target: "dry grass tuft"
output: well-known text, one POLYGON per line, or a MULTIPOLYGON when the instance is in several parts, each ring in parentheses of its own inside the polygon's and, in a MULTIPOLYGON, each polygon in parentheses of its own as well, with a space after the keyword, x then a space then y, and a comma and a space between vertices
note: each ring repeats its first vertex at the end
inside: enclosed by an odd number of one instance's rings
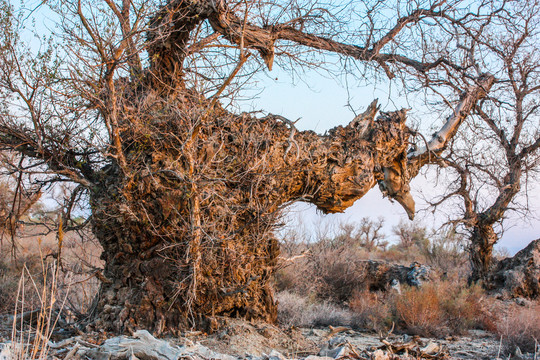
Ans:
POLYGON ((19 280, 14 307, 10 354, 10 358, 20 360, 46 359, 49 351, 49 341, 58 322, 67 298, 58 299, 58 291, 59 269, 55 261, 48 264, 41 262, 42 268, 41 278, 37 278, 31 274, 28 268, 24 266, 19 280), (38 302, 37 306, 26 301, 29 295, 34 300, 37 296, 38 302), (34 286, 29 291, 24 284, 29 282, 34 286))
POLYGON ((326 301, 321 302, 317 302, 290 292, 285 291, 277 294, 276 297, 279 303, 278 310, 278 322, 282 325, 287 326, 320 327, 344 325, 350 325, 353 314, 348 310, 326 301))
POLYGON ((496 331, 502 339, 502 343, 506 352, 514 353, 518 346, 522 352, 534 353, 540 355, 540 302, 538 301, 535 303, 531 303, 525 306, 512 306, 504 317, 500 317, 496 331))
POLYGON ((396 316, 403 327, 407 329, 409 333, 421 335, 436 336, 441 335, 440 331, 444 324, 444 319, 441 307, 441 300, 436 288, 430 284, 420 288, 406 288, 401 296, 396 297, 395 308, 396 316))
POLYGON ((405 287, 402 296, 395 296, 395 312, 396 320, 402 328, 410 333, 425 336, 440 336, 462 334, 468 329, 479 328, 490 328, 492 316, 487 309, 489 303, 480 286, 476 285, 470 287, 459 282, 439 281, 426 284, 419 288, 413 288, 405 287))
POLYGON ((349 307, 354 314, 353 315, 351 326, 358 329, 367 330, 373 330, 378 332, 390 329, 394 320, 392 313, 392 304, 395 300, 393 299, 394 293, 372 292, 366 290, 362 290, 355 293, 349 302, 349 307))
MULTIPOLYGON (((14 260, 10 259, 9 256, 2 256, 0 259, 0 315, 7 315, 12 314, 16 304, 16 296, 19 286, 20 278, 22 270, 25 269, 30 274, 35 275, 41 273, 41 262, 39 257, 35 254, 31 254, 22 256, 14 260)), ((36 293, 32 291, 34 284, 27 278, 24 285, 26 292, 26 302, 28 306, 34 307, 39 304, 39 298, 36 293)))

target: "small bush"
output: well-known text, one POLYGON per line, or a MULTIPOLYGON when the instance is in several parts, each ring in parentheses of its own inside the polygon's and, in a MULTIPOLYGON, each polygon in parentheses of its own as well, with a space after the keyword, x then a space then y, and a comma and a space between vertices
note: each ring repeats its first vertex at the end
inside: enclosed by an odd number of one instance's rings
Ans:
POLYGON ((388 330, 392 325, 393 320, 391 306, 393 294, 378 292, 371 292, 367 290, 363 290, 355 293, 352 297, 349 303, 349 307, 353 313, 352 321, 351 325, 355 328, 365 330, 372 330, 379 331, 388 330))
POLYGON ((350 325, 352 316, 351 312, 338 306, 328 302, 311 302, 308 298, 292 293, 284 291, 277 294, 278 306, 278 322, 285 326, 320 327, 344 325, 350 325))
POLYGON ((492 326, 492 317, 486 308, 486 300, 484 296, 484 292, 480 285, 474 285, 470 287, 462 285, 451 284, 447 286, 443 293, 442 304, 442 308, 444 312, 446 324, 453 334, 462 334, 467 330, 474 328, 490 329, 492 326))
POLYGON ((499 320, 497 328, 497 333, 501 336, 505 351, 512 354, 518 346, 522 352, 534 353, 535 351, 540 354, 540 303, 538 302, 522 307, 511 307, 506 315, 499 320))
MULTIPOLYGON (((0 256, 2 259, 0 261, 0 314, 11 314, 15 308, 16 296, 22 271, 25 266, 31 274, 39 274, 41 271, 41 261, 38 256, 32 255, 22 256, 16 259, 11 259, 10 255, 4 254, 0 251, 0 256)), ((39 302, 39 295, 34 291, 34 285, 29 279, 24 285, 26 292, 26 302, 31 306, 36 306, 39 302)))
POLYGON ((4 314, 9 313, 13 310, 15 305, 13 299, 17 291, 18 285, 18 277, 13 274, 9 266, 5 262, 0 262, 0 314, 4 314))
POLYGON ((441 307, 441 300, 436 288, 432 284, 428 284, 420 288, 405 288, 401 296, 396 297, 395 306, 395 313, 399 323, 411 333, 426 336, 439 336, 444 325, 444 319, 441 307))
POLYGON ((451 334, 461 334, 470 329, 475 328, 491 329, 493 322, 493 316, 487 309, 487 301, 484 297, 482 288, 477 285, 470 287, 457 282, 443 281, 428 283, 419 288, 404 287, 402 295, 394 297, 393 310, 396 322, 401 329, 413 334, 425 336, 443 336, 451 334))

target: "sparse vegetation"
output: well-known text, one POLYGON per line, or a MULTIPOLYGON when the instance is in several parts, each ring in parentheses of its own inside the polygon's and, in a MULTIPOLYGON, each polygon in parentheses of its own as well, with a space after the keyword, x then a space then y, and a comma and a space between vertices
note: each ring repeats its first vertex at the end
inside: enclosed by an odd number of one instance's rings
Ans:
POLYGON ((500 316, 496 325, 496 330, 500 337, 507 353, 514 353, 518 346, 522 352, 536 353, 540 354, 540 301, 535 302, 530 302, 524 306, 513 305, 508 308, 505 315, 500 316))
MULTIPOLYGON (((505 352, 514 352, 517 345, 522 351, 533 351, 538 334, 538 304, 531 302, 525 307, 512 305, 505 316, 500 316, 501 312, 493 310, 493 302, 479 285, 467 286, 466 281, 468 271, 465 252, 460 245, 462 240, 456 233, 432 235, 430 230, 415 224, 414 232, 424 234, 421 241, 423 253, 416 242, 403 247, 400 240, 381 234, 380 242, 388 242, 388 246, 366 248, 357 242, 358 236, 373 222, 363 219, 361 224, 338 225, 333 229, 316 229, 310 236, 293 232, 284 233, 282 263, 276 277, 279 323, 285 327, 309 327, 318 328, 346 326, 358 330, 386 333, 392 329, 394 333, 437 337, 464 334, 471 329, 486 329, 501 336, 505 352), (418 288, 402 284, 398 287, 371 292, 363 283, 370 275, 362 264, 363 260, 384 261, 388 259, 405 263, 421 260, 431 264, 435 272, 446 273, 441 279, 437 277, 418 288), (459 268, 437 267, 450 257, 459 268)), ((96 279, 89 264, 96 261, 95 255, 100 250, 89 251, 93 242, 85 239, 86 246, 81 246, 82 238, 68 235, 64 241, 65 247, 62 255, 63 268, 56 271, 52 288, 50 275, 43 281, 29 281, 29 275, 38 280, 44 275, 42 259, 46 254, 55 253, 55 238, 51 237, 43 246, 47 253, 36 257, 39 247, 20 246, 25 256, 13 261, 5 261, 0 268, 0 286, 6 299, 4 315, 12 315, 17 303, 17 314, 30 309, 34 317, 30 323, 24 322, 18 325, 16 343, 33 345, 13 347, 21 359, 46 353, 46 343, 32 343, 37 338, 47 339, 52 333, 52 326, 58 321, 65 327, 68 321, 74 324, 85 316, 98 288, 96 279), (20 297, 14 296, 21 285, 26 283, 24 306, 22 310, 20 297), (54 292, 55 304, 43 305, 39 298, 49 298, 54 292), (63 309, 60 316, 58 312, 42 313, 42 309, 63 309), (21 267, 24 271, 26 281, 19 282, 21 267), (37 331, 44 331, 43 337, 36 336, 37 331), (86 248, 88 253, 81 253, 80 248, 86 248), (38 349, 38 353, 32 354, 30 349, 38 349)), ((48 256, 49 275, 57 258, 48 256)))
POLYGON ((31 253, 19 256, 17 259, 11 259, 8 251, 0 253, 0 315, 12 314, 16 306, 17 300, 16 294, 20 285, 24 286, 26 296, 25 303, 30 308, 36 308, 39 302, 39 292, 34 291, 35 287, 27 277, 23 284, 19 284, 21 275, 23 271, 33 276, 37 276, 42 272, 41 262, 38 253, 31 253))
MULTIPOLYGON (((362 247, 353 234, 357 234, 354 224, 338 225, 334 230, 316 231, 311 241, 299 241, 302 235, 287 232, 284 239, 285 258, 294 259, 286 262, 277 274, 277 286, 282 292, 280 296, 280 317, 284 324, 291 324, 298 319, 302 325, 316 326, 310 313, 321 304, 332 305, 337 309, 347 308, 350 312, 341 320, 348 325, 361 329, 384 331, 394 327, 398 331, 425 336, 441 336, 464 333, 469 329, 484 329, 493 330, 497 315, 490 311, 490 302, 480 285, 467 285, 468 264, 465 249, 461 246, 464 240, 454 232, 435 234, 421 225, 407 226, 401 224, 393 230, 399 236, 395 244, 382 248, 373 247, 368 250, 362 247), (413 287, 401 283, 399 289, 391 289, 390 284, 382 291, 370 291, 366 286, 366 280, 373 275, 368 273, 365 263, 367 259, 383 261, 399 261, 405 264, 420 261, 430 264, 434 273, 439 273, 433 280, 420 287, 413 287), (294 254, 305 254, 296 259, 294 254), (288 242, 287 236, 293 240, 288 242)), ((364 229, 369 222, 364 219, 358 229, 364 229)), ((387 236, 381 236, 381 241, 391 242, 387 236)))
POLYGON ((494 316, 487 313, 487 309, 481 288, 474 285, 470 287, 465 284, 446 281, 440 281, 427 284, 419 288, 411 287, 406 287, 400 296, 395 297, 395 315, 400 328, 408 333, 426 336, 442 336, 462 334, 470 329, 486 328, 485 319, 494 316))
POLYGON ((313 327, 340 326, 350 325, 354 314, 350 311, 344 308, 327 301, 321 301, 317 299, 312 299, 293 293, 287 291, 283 291, 277 294, 277 299, 279 303, 278 310, 278 319, 281 324, 285 326, 294 326, 313 327))

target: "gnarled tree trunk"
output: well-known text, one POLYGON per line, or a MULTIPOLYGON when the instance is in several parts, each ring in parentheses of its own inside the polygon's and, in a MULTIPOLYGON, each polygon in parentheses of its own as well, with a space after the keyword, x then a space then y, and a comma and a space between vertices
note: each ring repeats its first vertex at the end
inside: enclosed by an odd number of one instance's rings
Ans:
MULTIPOLYGON (((157 98, 151 91, 139 100, 140 106, 149 106, 145 111, 156 115, 139 121, 122 133, 122 143, 130 145, 125 149, 129 172, 124 173, 115 165, 103 168, 101 185, 92 192, 94 231, 104 249, 105 272, 96 313, 95 326, 114 331, 125 331, 141 327, 160 332, 194 325, 212 330, 219 315, 263 319, 272 323, 276 318, 276 307, 270 283, 279 249, 273 233, 284 205, 296 200, 309 201, 326 213, 343 211, 380 181, 384 183, 384 168, 405 166, 408 132, 405 123, 405 112, 386 113, 374 121, 377 110, 375 103, 365 113, 345 127, 337 127, 324 137, 309 131, 297 132, 292 123, 281 117, 254 118, 246 114, 237 117, 186 90, 173 101, 157 98), (192 140, 190 130, 199 125, 199 136, 192 140)), ((123 108, 123 119, 132 119, 135 110, 127 106, 123 108)))

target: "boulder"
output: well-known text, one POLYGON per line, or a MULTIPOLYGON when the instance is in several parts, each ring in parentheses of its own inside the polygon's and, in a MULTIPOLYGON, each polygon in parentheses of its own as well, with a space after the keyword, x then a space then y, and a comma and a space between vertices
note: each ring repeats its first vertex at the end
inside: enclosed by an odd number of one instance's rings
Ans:
POLYGON ((540 238, 532 242, 522 250, 515 254, 515 256, 503 259, 496 264, 488 277, 485 285, 488 290, 497 291, 501 292, 505 295, 512 297, 520 297, 534 299, 540 297, 540 238))
POLYGON ((393 287, 397 291, 398 284, 406 284, 412 286, 420 286, 425 282, 434 278, 434 272, 429 266, 420 264, 415 262, 409 266, 388 263, 382 261, 369 260, 364 261, 365 275, 366 273, 365 286, 369 291, 383 291, 393 287))

